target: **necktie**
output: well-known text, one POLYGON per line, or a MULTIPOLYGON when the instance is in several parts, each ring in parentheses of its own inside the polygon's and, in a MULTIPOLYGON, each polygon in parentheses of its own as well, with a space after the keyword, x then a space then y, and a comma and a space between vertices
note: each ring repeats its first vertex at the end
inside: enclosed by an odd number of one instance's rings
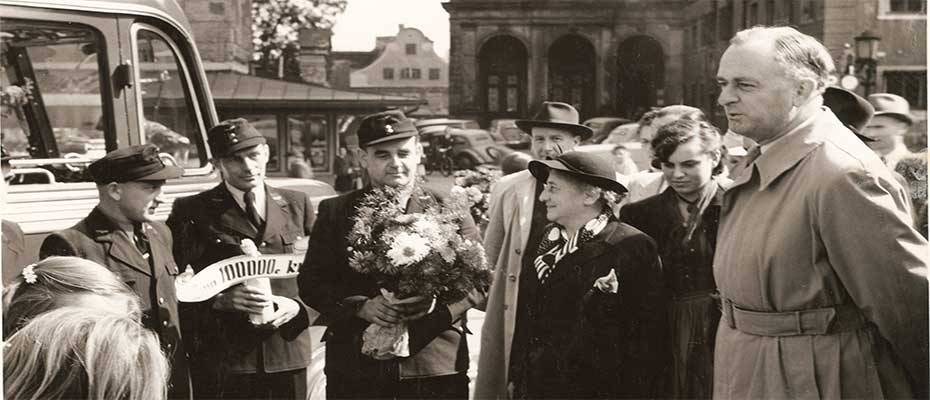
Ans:
POLYGON ((262 219, 255 205, 255 193, 251 190, 244 193, 244 200, 246 207, 246 213, 250 221, 257 229, 261 229, 262 223, 262 219))
POLYGON ((133 240, 135 245, 140 252, 144 258, 148 259, 151 250, 149 241, 145 235, 141 224, 134 226, 133 240))

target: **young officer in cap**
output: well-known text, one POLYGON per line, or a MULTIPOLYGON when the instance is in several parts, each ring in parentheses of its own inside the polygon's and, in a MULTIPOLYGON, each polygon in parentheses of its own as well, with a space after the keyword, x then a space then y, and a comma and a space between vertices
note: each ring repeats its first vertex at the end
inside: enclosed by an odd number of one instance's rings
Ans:
MULTIPOLYGON (((422 211, 424 202, 443 201, 443 197, 416 184, 417 168, 422 156, 417 129, 399 110, 365 116, 358 130, 360 159, 370 178, 371 186, 320 202, 319 220, 311 236, 308 254, 299 276, 301 297, 310 305, 319 311, 329 327, 325 335, 326 353, 327 398, 455 398, 468 399, 468 354, 464 324, 457 324, 472 305, 484 300, 482 295, 476 293, 453 305, 432 307, 433 299, 417 296, 405 299, 398 303, 389 303, 379 293, 377 282, 373 278, 356 273, 348 264, 350 242, 345 239, 355 223, 356 204, 375 187, 389 186, 399 188, 404 194, 396 201, 406 207, 407 214, 422 211), (388 326, 403 320, 409 325, 411 356, 386 360, 376 360, 361 353, 362 333, 370 324, 388 326)), ((476 226, 469 215, 461 224, 461 233, 472 240, 479 240, 476 226)))
MULTIPOLYGON (((529 172, 525 170, 503 177, 494 187, 490 197, 489 224, 485 231, 484 244, 490 265, 495 269, 494 281, 490 290, 481 337, 481 348, 475 392, 475 398, 507 398, 507 368, 514 326, 520 272, 523 265, 532 265, 532 253, 542 237, 543 228, 546 224, 545 207, 538 199, 545 182, 537 182, 529 172)), ((531 151, 536 159, 553 158, 564 152, 570 151, 594 133, 591 129, 579 124, 579 114, 571 105, 558 102, 544 102, 541 109, 532 120, 516 120, 517 127, 532 136, 531 151)))
POLYGON ((172 366, 172 377, 169 388, 169 398, 190 398, 191 394, 187 357, 181 338, 178 309, 175 288, 175 277, 180 273, 172 254, 172 234, 164 223, 154 220, 154 211, 163 202, 160 196, 166 179, 180 178, 184 170, 177 166, 165 164, 159 156, 159 148, 150 144, 129 147, 113 151, 91 164, 88 169, 97 186, 99 202, 89 215, 71 228, 51 234, 43 242, 40 251, 40 259, 52 256, 76 256, 97 262, 117 274, 139 296, 143 312, 143 324, 157 334, 172 366))
POLYGON ((611 162, 591 153, 565 152, 552 160, 529 162, 529 172, 546 186, 538 198, 544 204, 547 223, 542 239, 534 249, 529 249, 534 263, 524 265, 519 281, 519 295, 508 379, 514 390, 513 399, 559 398, 653 398, 657 396, 658 379, 665 370, 667 359, 664 338, 666 334, 665 296, 656 244, 649 236, 617 220, 612 208, 627 189, 616 181, 611 162))
MULTIPOLYGON (((197 303, 185 308, 185 323, 190 316, 193 341, 192 377, 199 396, 211 397, 261 399, 304 399, 306 395, 306 369, 311 359, 311 338, 307 327, 316 314, 299 299, 296 278, 271 280, 271 295, 241 284, 232 287, 203 303, 197 303), (267 325, 255 326, 249 320, 249 314, 272 304, 276 311, 267 325)), ((214 188, 196 195, 177 199, 167 222, 176 238, 174 254, 179 265, 189 265, 196 272, 218 261, 245 254, 240 246, 244 238, 253 241, 261 254, 284 254, 294 252, 295 244, 309 234, 314 220, 314 211, 308 196, 300 192, 268 186, 264 182, 269 153, 265 138, 243 118, 222 121, 208 132, 214 166, 220 171, 223 181, 214 188)))

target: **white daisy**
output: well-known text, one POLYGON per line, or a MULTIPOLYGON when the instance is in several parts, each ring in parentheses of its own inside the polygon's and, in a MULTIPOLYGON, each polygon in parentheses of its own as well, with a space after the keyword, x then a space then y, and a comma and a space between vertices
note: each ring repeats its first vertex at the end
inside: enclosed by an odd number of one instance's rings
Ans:
POLYGON ((417 234, 402 232, 395 237, 387 254, 393 264, 397 266, 406 266, 417 262, 423 259, 430 251, 429 241, 425 238, 417 234))

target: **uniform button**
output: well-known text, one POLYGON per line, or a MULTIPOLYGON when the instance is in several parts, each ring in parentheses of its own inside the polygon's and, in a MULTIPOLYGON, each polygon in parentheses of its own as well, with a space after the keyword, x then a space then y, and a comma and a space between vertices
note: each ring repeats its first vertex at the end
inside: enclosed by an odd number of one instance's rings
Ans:
POLYGON ((515 253, 518 255, 522 254, 521 253, 521 249, 520 248, 516 248, 518 249, 515 249, 515 253))
POLYGON ((221 239, 217 238, 216 240, 215 238, 215 243, 221 243, 221 239))
POLYGON ((164 298, 160 297, 159 298, 158 300, 159 304, 164 304, 165 302, 164 298))
POLYGON ((262 243, 261 241, 261 246, 263 247, 267 246, 267 242, 263 241, 262 243))
POLYGON ((508 278, 511 282, 515 282, 517 278, 516 277, 515 275, 511 274, 508 277, 508 278))
POLYGON ((167 343, 167 346, 170 350, 173 346, 173 344, 169 343, 168 345, 167 343))
POLYGON ((163 326, 167 326, 168 325, 168 321, 163 321, 162 324, 163 326))

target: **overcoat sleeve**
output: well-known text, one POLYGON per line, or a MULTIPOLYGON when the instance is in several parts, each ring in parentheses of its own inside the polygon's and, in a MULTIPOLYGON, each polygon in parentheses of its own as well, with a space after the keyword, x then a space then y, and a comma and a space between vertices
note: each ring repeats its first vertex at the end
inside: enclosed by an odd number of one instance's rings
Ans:
POLYGON ((822 238, 826 258, 852 299, 868 320, 876 325, 882 337, 889 342, 895 354, 910 375, 918 398, 927 397, 928 367, 928 296, 927 266, 928 246, 924 238, 912 228, 901 189, 881 175, 874 175, 863 169, 850 171, 823 185, 814 207, 816 229, 822 238), (875 235, 875 230, 880 230, 882 234, 875 235))
MULTIPOLYGON (((344 238, 340 238, 338 224, 346 224, 345 220, 339 223, 341 208, 337 202, 340 198, 324 200, 319 206, 318 223, 314 223, 309 241, 308 251, 298 277, 299 290, 300 296, 306 304, 321 313, 321 322, 330 326, 352 318, 361 302, 367 300, 367 296, 349 299, 353 296, 361 296, 361 293, 351 293, 352 271, 348 271, 345 260, 338 260, 340 252, 335 250, 345 245, 344 238)), ((341 215, 344 220, 347 215, 341 215)))

